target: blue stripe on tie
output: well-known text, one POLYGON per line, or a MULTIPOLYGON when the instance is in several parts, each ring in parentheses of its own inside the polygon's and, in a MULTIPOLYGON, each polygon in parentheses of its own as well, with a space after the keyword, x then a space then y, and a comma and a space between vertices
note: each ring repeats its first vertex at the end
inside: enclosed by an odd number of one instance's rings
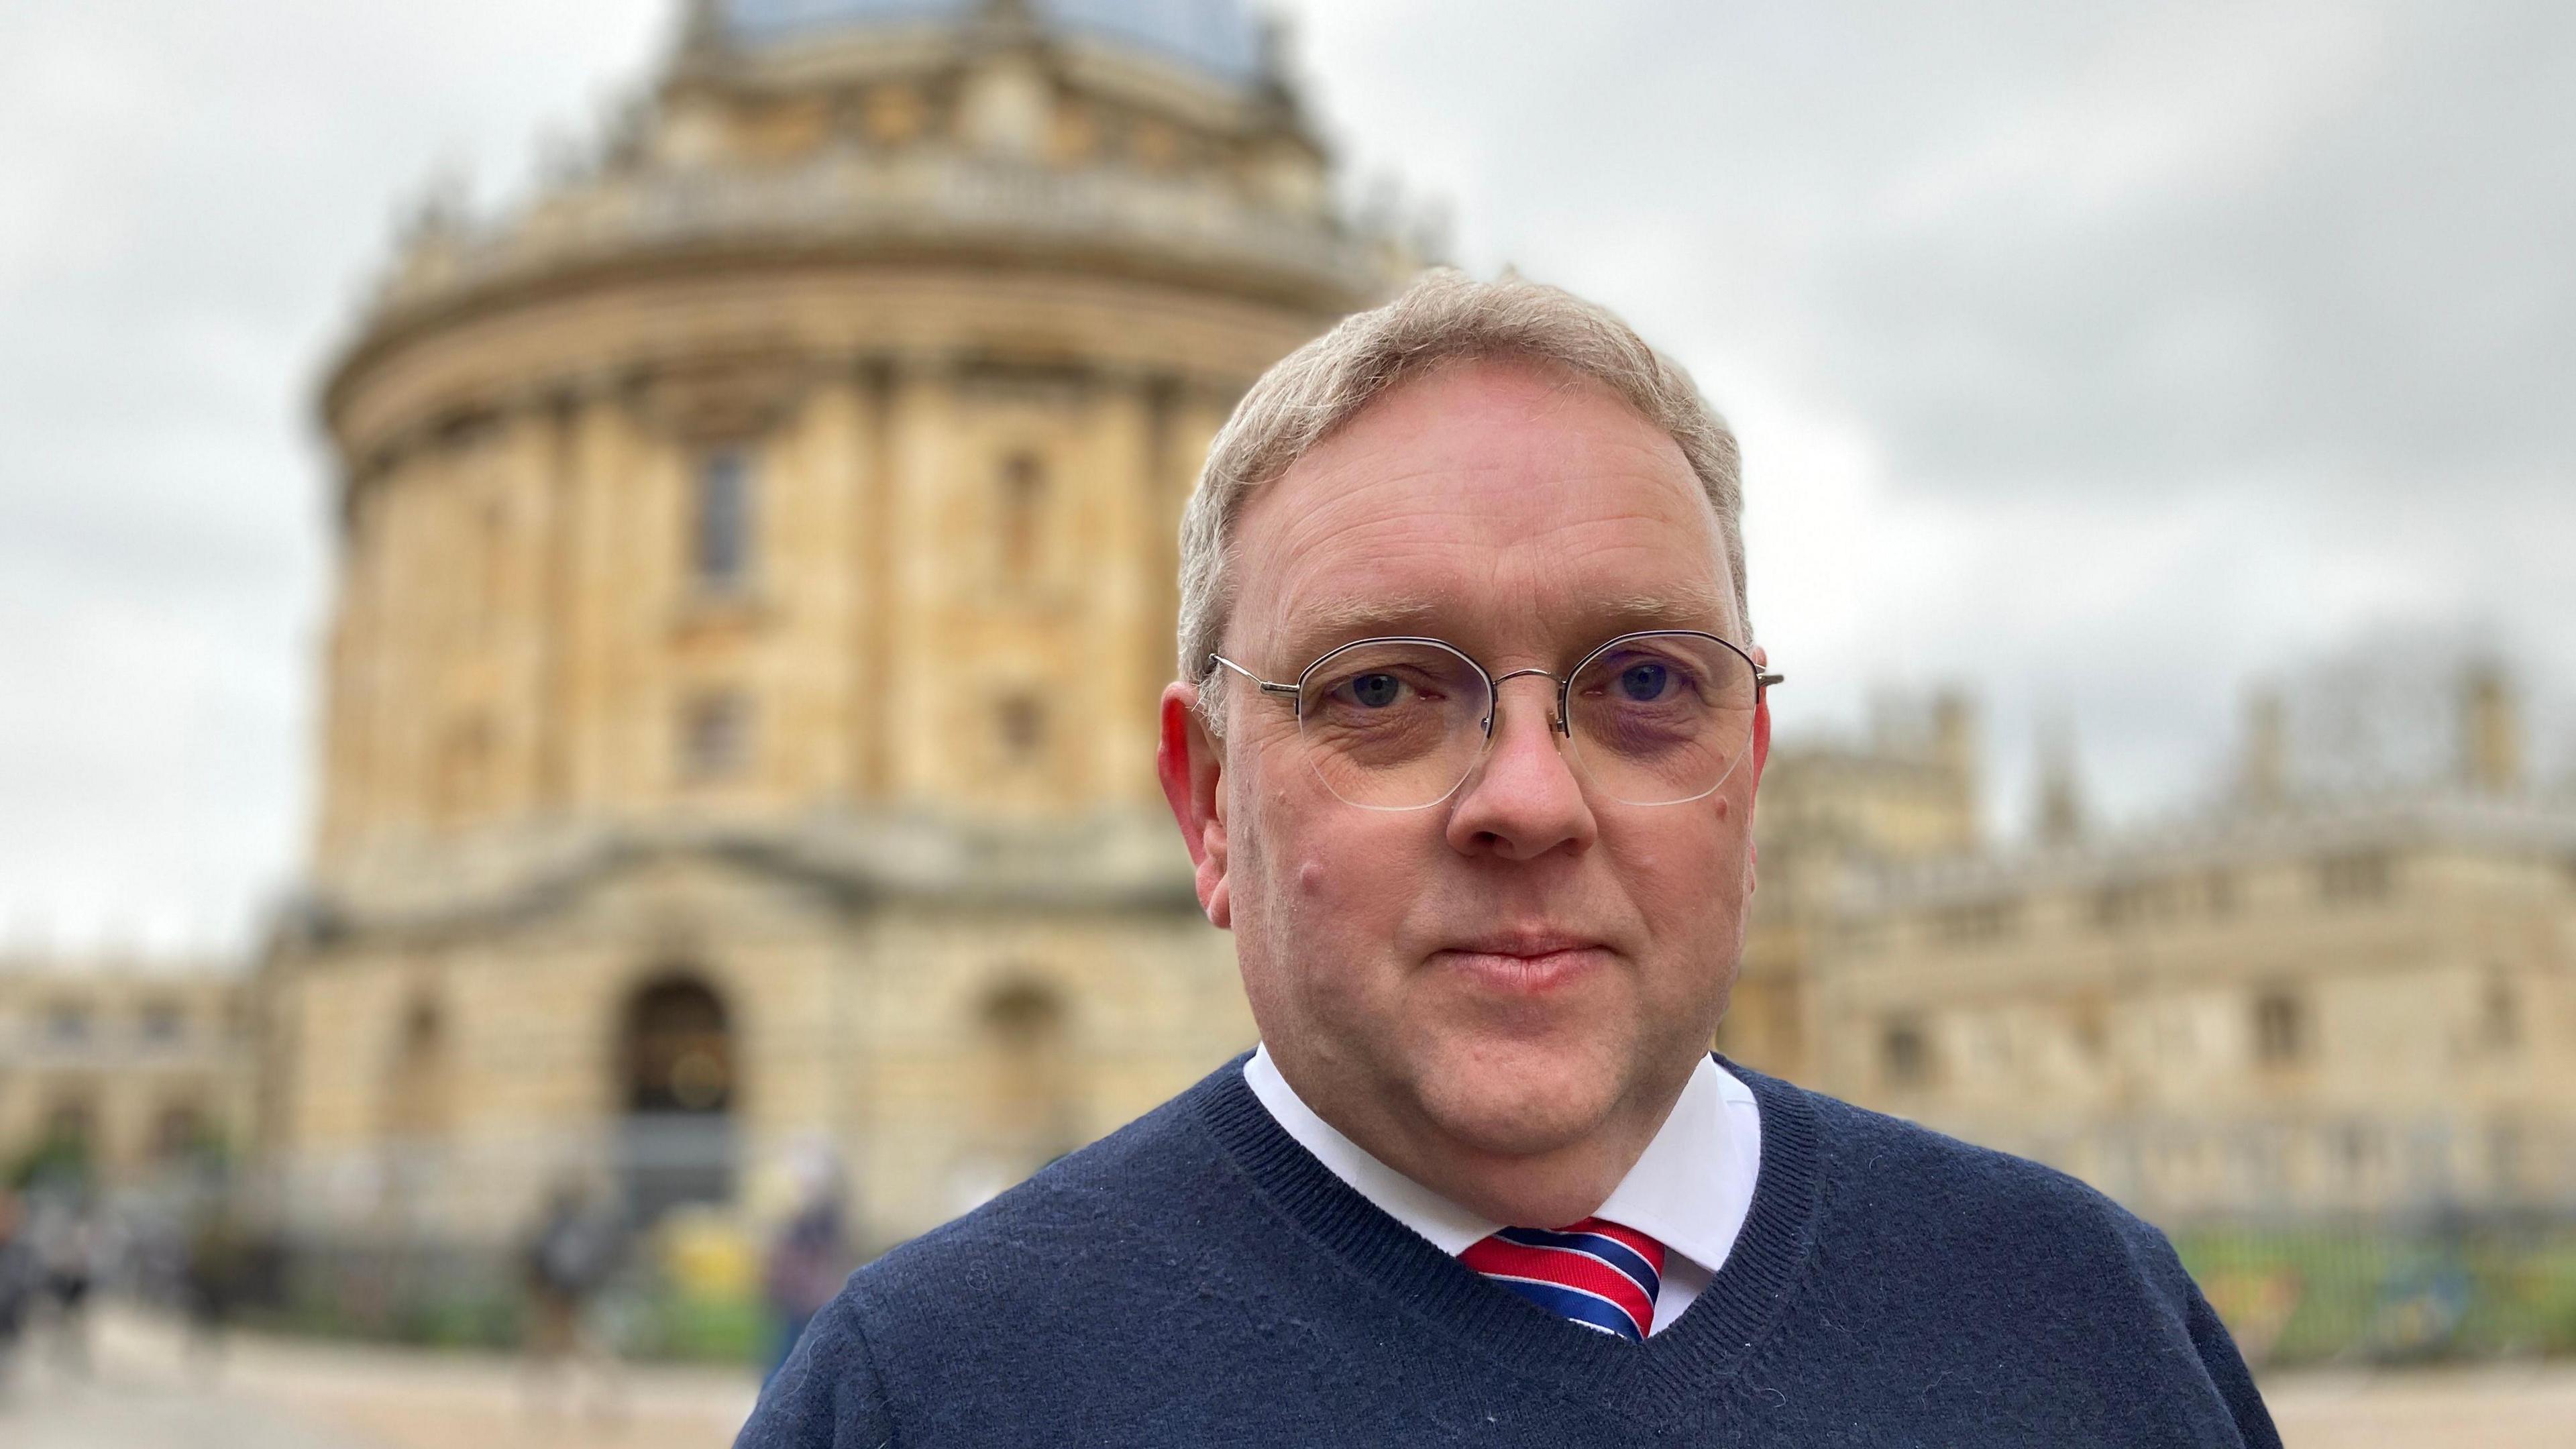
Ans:
POLYGON ((1494 1235, 1526 1247, 1560 1249, 1586 1253, 1633 1280, 1651 1303, 1657 1299, 1659 1291, 1659 1274, 1649 1262, 1624 1243, 1606 1235, 1590 1233, 1559 1233, 1536 1229, 1505 1227, 1494 1235))
POLYGON ((1549 1311, 1584 1326, 1608 1333, 1632 1342, 1641 1342, 1643 1336, 1638 1327, 1620 1307, 1598 1296, 1562 1285, 1500 1275, 1485 1275, 1488 1280, 1508 1289, 1549 1311))

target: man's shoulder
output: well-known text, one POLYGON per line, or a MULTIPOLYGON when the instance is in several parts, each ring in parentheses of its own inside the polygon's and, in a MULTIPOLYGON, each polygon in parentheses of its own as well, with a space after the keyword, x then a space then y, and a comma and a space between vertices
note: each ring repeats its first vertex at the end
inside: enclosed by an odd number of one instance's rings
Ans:
POLYGON ((1184 1224, 1209 1221, 1217 1199, 1234 1197, 1221 1152, 1203 1127, 1196 1102, 1216 1078, 1212 1076, 1108 1136, 1056 1159, 1026 1180, 958 1217, 890 1250, 852 1277, 851 1291, 881 1301, 955 1302, 954 1286, 963 1279, 1026 1268, 1044 1269, 1022 1285, 1062 1282, 1088 1262, 1121 1261, 1113 1255, 1144 1239, 1168 1242, 1184 1224))
POLYGON ((1813 1330, 1828 1339, 1862 1322, 1920 1362, 1946 1354, 1960 1363, 2011 1363, 2031 1390, 2025 1411, 2063 1414, 2068 1425, 2093 1423, 2105 1404, 2123 1404, 2141 1425, 2154 1405, 2168 1417, 2140 1441, 2279 1444, 2236 1347, 2162 1233, 2069 1173, 1775 1080, 1748 1073, 1764 1112, 1765 1171, 1769 1172, 1774 1113, 1788 1137, 1811 1150, 1815 1240, 1808 1258, 1813 1330))
POLYGON ((814 1322, 773 1383, 741 1441, 745 1446, 892 1443, 898 1401, 917 1403, 922 1385, 946 1383, 967 1369, 1006 1375, 1057 1361, 1066 1346, 1100 1341, 1100 1321, 1133 1322, 1115 1313, 1122 1300, 1151 1294, 1155 1282, 1186 1277, 1157 1271, 1187 1253, 1221 1251, 1230 1187, 1222 1155, 1200 1123, 1196 1099, 1238 1062, 1103 1139, 1056 1160, 1020 1184, 953 1220, 891 1249, 853 1274, 814 1322))
POLYGON ((1815 1120, 1825 1186, 1838 1224, 1868 1223, 1931 1248, 1967 1240, 1982 1245, 2016 1241, 2026 1248, 2124 1256, 2168 1285, 2179 1267, 2163 1234, 2094 1187, 2069 1173, 2034 1160, 1966 1141, 1915 1122, 1735 1067, 1766 1105, 1794 1100, 1815 1120))

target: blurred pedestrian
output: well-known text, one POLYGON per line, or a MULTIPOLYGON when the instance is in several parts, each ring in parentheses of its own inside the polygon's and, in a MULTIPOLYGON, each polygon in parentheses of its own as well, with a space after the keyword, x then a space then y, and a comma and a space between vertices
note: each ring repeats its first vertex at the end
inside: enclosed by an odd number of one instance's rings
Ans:
POLYGON ((826 1180, 811 1187, 806 1205, 786 1223, 772 1243, 765 1267, 764 1286, 776 1335, 763 1387, 777 1375, 813 1317, 832 1299, 855 1264, 838 1189, 826 1180))
POLYGON ((605 1418, 619 1411, 615 1356, 592 1322, 592 1304, 623 1262, 626 1234, 613 1212, 594 1206, 585 1185, 569 1180, 557 1187, 527 1245, 523 1264, 528 1313, 525 1340, 525 1365, 534 1404, 543 1411, 579 1400, 582 1377, 590 1378, 593 1414, 605 1418))
POLYGON ((189 1326, 188 1347, 191 1359, 208 1374, 220 1371, 229 1327, 248 1283, 252 1245, 238 1208, 228 1195, 209 1195, 199 1203, 186 1231, 181 1279, 182 1293, 189 1326))
POLYGON ((89 1306, 97 1268, 98 1234, 87 1208, 76 1201, 63 1201, 38 1214, 34 1247, 41 1269, 43 1296, 50 1308, 53 1359, 64 1371, 85 1375, 90 1365, 89 1306))
POLYGON ((0 1187, 0 1394, 5 1394, 11 1382, 18 1351, 40 1282, 42 1274, 30 1240, 28 1216, 22 1199, 5 1187, 0 1187))

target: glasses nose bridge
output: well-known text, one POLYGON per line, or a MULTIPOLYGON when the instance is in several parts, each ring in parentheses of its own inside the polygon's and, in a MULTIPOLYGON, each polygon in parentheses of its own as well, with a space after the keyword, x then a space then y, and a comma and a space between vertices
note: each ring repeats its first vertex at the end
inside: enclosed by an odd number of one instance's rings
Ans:
POLYGON ((1570 739, 1570 729, 1564 706, 1565 700, 1566 680, 1553 672, 1533 667, 1515 670, 1490 678, 1490 694, 1492 702, 1484 722, 1484 731, 1487 741, 1491 740, 1499 708, 1502 684, 1528 675, 1550 680, 1555 686, 1549 725, 1552 733, 1570 739))

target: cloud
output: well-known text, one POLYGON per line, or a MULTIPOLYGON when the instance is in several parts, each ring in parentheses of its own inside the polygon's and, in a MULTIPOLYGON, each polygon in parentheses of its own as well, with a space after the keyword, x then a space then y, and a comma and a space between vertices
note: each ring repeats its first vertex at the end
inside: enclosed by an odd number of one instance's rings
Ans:
POLYGON ((1837 335, 1870 338, 1836 372, 1893 441, 1894 463, 1923 484, 1972 490, 2241 486, 2248 480, 2352 498, 2440 483, 2502 504, 2565 478, 2549 419, 2576 382, 2576 280, 2559 260, 2576 248, 2576 191, 2543 135, 2576 133, 2576 16, 2562 7, 2337 7, 2307 25, 2200 36, 2231 73, 2226 85, 2197 85, 2183 68, 2153 106, 2142 105, 2136 65, 2123 56, 2071 78, 2051 124, 2022 128, 2014 164, 1913 184, 1932 197, 1896 209, 1887 226, 1847 232, 1820 303, 1837 335))
POLYGON ((173 946, 244 941, 262 903, 294 873, 309 790, 313 645, 326 604, 328 475, 308 422, 314 374, 384 249, 393 208, 437 166, 462 162, 495 179, 523 173, 543 119, 578 115, 616 74, 634 78, 665 19, 654 0, 549 5, 349 6, 316 0, 178 7, 135 0, 24 0, 11 7, 0 52, 0 174, 11 178, 12 202, 0 217, 0 621, 0 903, 0 933, 173 946))
POLYGON ((2070 714, 2099 799, 2121 817, 2157 812, 2204 791, 2221 767, 2247 679, 2409 621, 2433 620, 2507 641, 2545 694, 2576 677, 2576 579, 2553 542, 2576 525, 2556 414, 2575 387, 2576 184, 2553 138, 2576 133, 2576 12, 2541 3, 2062 6, 2022 3, 1566 6, 1495 0, 1469 25, 1438 4, 1315 0, 1304 35, 1327 100, 1362 158, 1450 199, 1471 265, 1511 263, 1609 301, 1692 366, 1745 436, 1755 616, 1796 683, 1783 697, 1784 730, 1853 722, 1882 682, 1972 681, 1986 696, 2004 821, 2022 814, 2036 719, 2070 714))

